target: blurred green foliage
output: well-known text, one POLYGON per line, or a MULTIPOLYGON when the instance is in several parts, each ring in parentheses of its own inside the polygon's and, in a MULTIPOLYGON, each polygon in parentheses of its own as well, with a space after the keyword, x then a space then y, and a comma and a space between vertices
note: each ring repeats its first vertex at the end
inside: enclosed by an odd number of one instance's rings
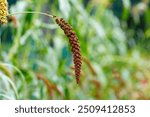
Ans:
POLYGON ((78 86, 75 81, 72 57, 68 40, 61 29, 57 26, 53 20, 48 17, 35 14, 23 14, 17 15, 10 21, 8 25, 0 25, 0 37, 1 41, 0 48, 0 99, 150 99, 150 51, 150 4, 149 0, 37 0, 18 0, 15 4, 11 4, 11 0, 9 2, 10 13, 25 11, 37 11, 46 12, 63 18, 70 23, 77 34, 80 42, 83 59, 83 65, 82 67, 81 82, 78 86))

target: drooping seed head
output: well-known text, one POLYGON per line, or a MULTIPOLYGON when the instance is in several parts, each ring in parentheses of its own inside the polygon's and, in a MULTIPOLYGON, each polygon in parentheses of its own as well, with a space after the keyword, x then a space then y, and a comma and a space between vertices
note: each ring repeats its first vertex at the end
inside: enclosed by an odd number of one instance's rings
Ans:
POLYGON ((78 85, 80 80, 80 76, 82 61, 81 57, 80 46, 78 40, 78 39, 75 32, 73 30, 71 26, 62 18, 57 18, 56 16, 54 17, 56 22, 64 32, 65 34, 69 39, 70 44, 71 46, 71 50, 73 54, 73 58, 75 69, 75 71, 76 81, 78 85))

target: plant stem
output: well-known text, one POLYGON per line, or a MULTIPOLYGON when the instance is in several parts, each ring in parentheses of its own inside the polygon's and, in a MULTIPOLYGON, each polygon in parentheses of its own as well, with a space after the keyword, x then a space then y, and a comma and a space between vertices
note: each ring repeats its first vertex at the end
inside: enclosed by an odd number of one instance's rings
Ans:
POLYGON ((51 18, 52 18, 56 17, 47 13, 42 12, 30 11, 24 11, 22 12, 17 12, 9 14, 7 15, 10 16, 20 14, 38 14, 47 16, 51 18))

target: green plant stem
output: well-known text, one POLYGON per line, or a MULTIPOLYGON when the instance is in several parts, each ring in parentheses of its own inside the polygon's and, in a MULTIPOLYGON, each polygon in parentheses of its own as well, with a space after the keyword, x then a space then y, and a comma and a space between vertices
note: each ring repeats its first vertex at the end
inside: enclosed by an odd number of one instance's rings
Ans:
POLYGON ((30 11, 25 11, 21 12, 17 12, 9 14, 7 15, 10 16, 20 14, 38 14, 47 16, 51 18, 54 18, 54 16, 50 14, 42 12, 30 11))

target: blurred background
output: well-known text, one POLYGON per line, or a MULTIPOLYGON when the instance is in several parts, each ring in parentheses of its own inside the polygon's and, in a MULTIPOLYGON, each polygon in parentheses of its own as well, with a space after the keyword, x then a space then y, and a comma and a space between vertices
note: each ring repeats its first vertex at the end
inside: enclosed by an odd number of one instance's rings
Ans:
POLYGON ((83 60, 80 86, 76 84, 72 59, 72 55, 68 41, 68 39, 63 32, 51 18, 42 15, 34 14, 21 14, 9 17, 9 23, 6 25, 0 25, 0 99, 48 99, 75 99, 73 100, 82 99, 102 99, 106 100, 113 99, 150 99, 150 0, 8 0, 9 4, 9 13, 28 11, 40 11, 55 15, 59 17, 63 17, 67 22, 71 24, 79 39, 83 60))

